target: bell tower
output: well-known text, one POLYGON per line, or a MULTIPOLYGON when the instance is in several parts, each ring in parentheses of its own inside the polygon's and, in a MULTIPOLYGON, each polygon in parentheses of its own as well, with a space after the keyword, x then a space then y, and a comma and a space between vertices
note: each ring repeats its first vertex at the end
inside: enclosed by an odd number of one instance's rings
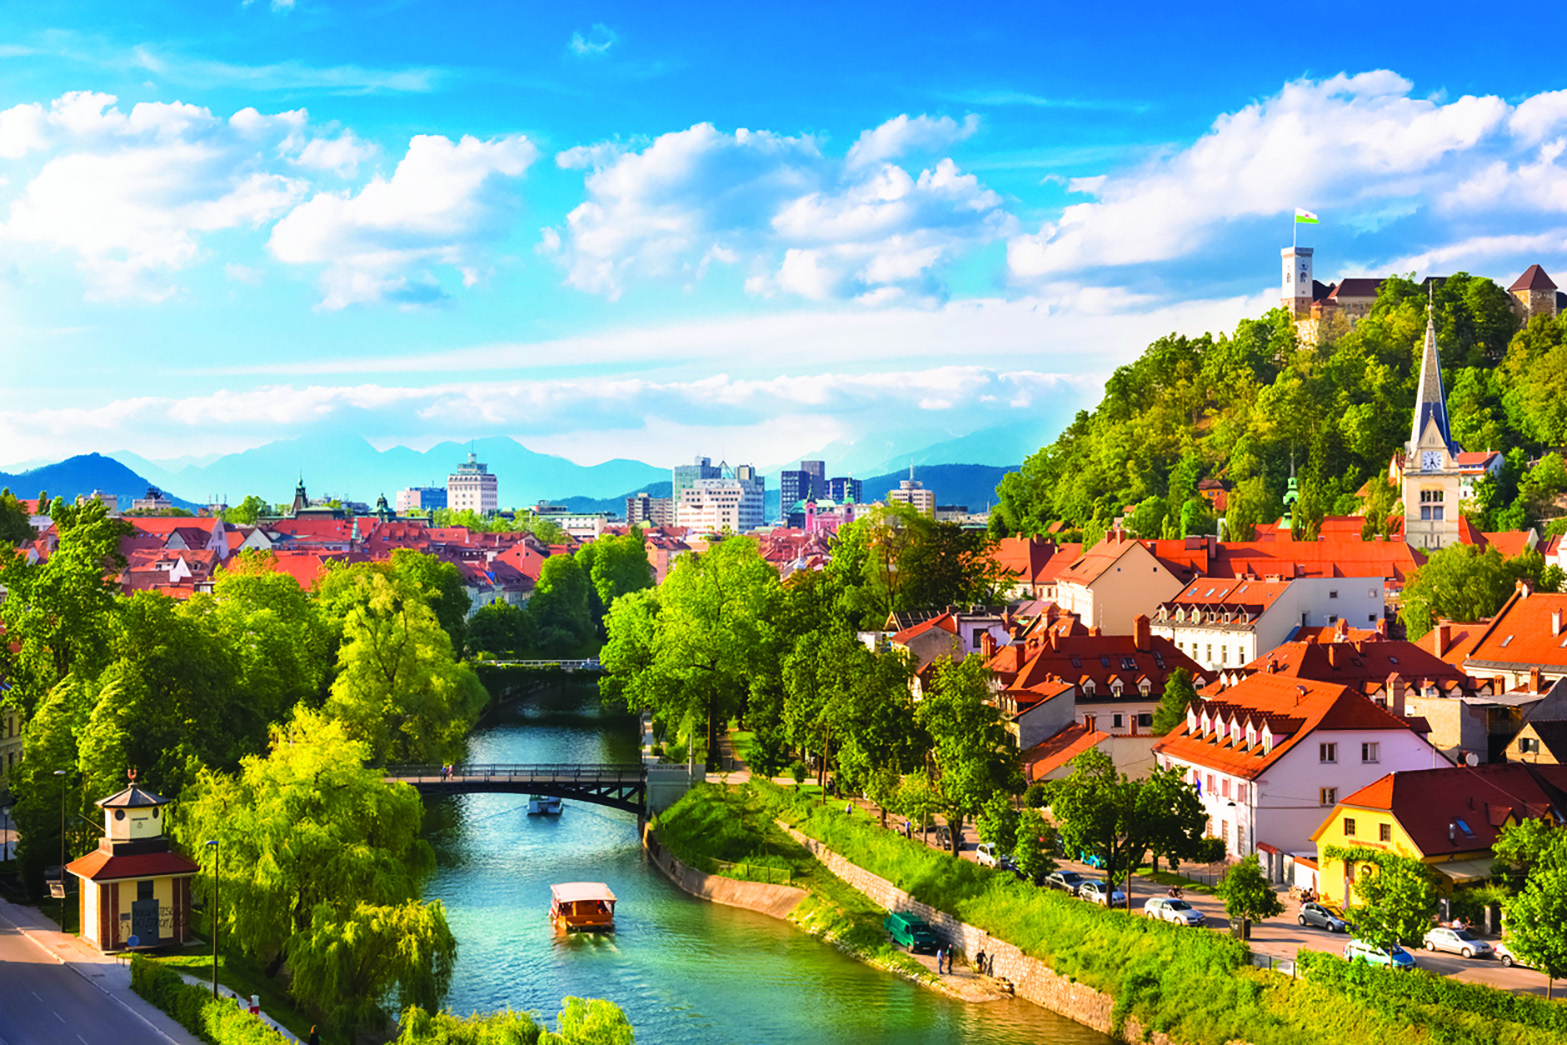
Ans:
POLYGON ((1313 297, 1313 248, 1293 246, 1281 250, 1282 264, 1281 304, 1297 320, 1310 318, 1313 297))
POLYGON ((1403 497, 1405 512, 1405 540, 1410 546, 1425 550, 1437 550, 1460 542, 1460 480, 1457 458, 1460 448, 1451 439, 1434 324, 1434 307, 1428 303, 1428 318, 1410 439, 1406 445, 1403 475, 1403 497))

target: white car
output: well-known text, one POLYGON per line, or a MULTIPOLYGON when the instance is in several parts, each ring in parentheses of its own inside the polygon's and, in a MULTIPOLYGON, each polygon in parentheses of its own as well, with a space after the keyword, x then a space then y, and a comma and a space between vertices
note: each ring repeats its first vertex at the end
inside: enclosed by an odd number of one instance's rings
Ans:
POLYGON ((1465 958, 1490 956, 1494 950, 1490 944, 1476 937, 1466 929, 1458 929, 1443 927, 1432 928, 1425 934, 1423 942, 1428 951, 1442 951, 1459 954, 1465 958))
POLYGON ((1083 899, 1106 906, 1114 906, 1126 904, 1126 896, 1123 891, 1106 885, 1102 880, 1090 880, 1083 883, 1080 887, 1077 895, 1083 899))
POLYGON ((995 846, 991 843, 982 843, 977 846, 975 858, 977 863, 983 866, 995 867, 997 863, 997 857, 995 851, 995 846))
POLYGON ((1521 963, 1502 940, 1491 946, 1495 957, 1503 966, 1510 968, 1521 963))
POLYGON ((1206 920, 1205 914, 1182 899, 1155 897, 1146 901, 1144 907, 1145 916, 1188 926, 1203 926, 1206 920))

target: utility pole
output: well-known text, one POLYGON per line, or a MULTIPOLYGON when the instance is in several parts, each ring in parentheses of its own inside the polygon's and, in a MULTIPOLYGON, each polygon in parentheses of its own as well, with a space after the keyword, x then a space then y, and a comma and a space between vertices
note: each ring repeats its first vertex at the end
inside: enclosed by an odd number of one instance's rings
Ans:
POLYGON ((66 928, 65 895, 65 810, 66 774, 65 770, 55 770, 54 775, 61 778, 60 827, 60 855, 59 868, 61 896, 60 927, 63 934, 66 928))
POLYGON ((214 853, 214 889, 212 909, 210 920, 213 948, 212 993, 214 999, 218 998, 218 943, 219 921, 219 893, 221 877, 221 856, 218 839, 206 841, 205 846, 212 848, 214 853))

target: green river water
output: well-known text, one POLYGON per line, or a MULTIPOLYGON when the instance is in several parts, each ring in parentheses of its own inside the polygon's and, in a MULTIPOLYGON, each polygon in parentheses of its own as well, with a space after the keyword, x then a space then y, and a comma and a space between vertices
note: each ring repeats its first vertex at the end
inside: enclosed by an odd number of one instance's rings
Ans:
MULTIPOLYGON (((570 800, 560 818, 527 817, 525 795, 472 795, 429 802, 426 833, 436 849, 439 869, 426 895, 443 900, 460 947, 449 1006, 460 1014, 511 1007, 553 1017, 564 995, 609 998, 624 1009, 634 1024, 639 1045, 915 1045, 950 1042, 968 1045, 1105 1045, 1107 1037, 1023 1001, 964 1004, 859 963, 778 919, 695 900, 677 889, 648 862, 637 841, 634 815, 570 800), (551 882, 606 881, 619 898, 616 934, 557 937, 547 920, 551 882)), ((472 737, 469 758, 475 762, 632 762, 638 758, 636 720, 601 710, 596 693, 590 687, 537 696, 504 709, 472 737)))

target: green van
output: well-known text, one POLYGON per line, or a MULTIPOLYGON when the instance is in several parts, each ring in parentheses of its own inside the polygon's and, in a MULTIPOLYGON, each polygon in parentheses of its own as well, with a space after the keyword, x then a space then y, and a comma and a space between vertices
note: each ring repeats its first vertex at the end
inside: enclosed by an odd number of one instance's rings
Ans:
POLYGON ((895 945, 905 947, 912 953, 920 952, 933 953, 937 950, 939 942, 930 926, 916 915, 902 912, 890 912, 884 921, 884 927, 889 933, 895 945))

